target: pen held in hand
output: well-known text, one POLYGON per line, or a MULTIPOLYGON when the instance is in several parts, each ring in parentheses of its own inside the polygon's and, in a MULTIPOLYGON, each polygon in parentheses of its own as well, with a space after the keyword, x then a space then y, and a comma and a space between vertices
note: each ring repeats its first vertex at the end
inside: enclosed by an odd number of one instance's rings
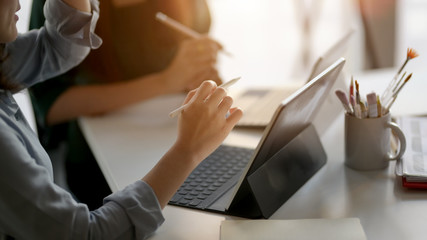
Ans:
MULTIPOLYGON (((238 78, 235 78, 222 84, 219 86, 217 87, 221 87, 226 89, 236 83, 241 77, 236 77, 238 78)), ((176 117, 187 105, 188 104, 185 104, 180 107, 176 109, 169 113, 169 117, 172 118, 176 117)))
MULTIPOLYGON (((155 18, 159 21, 173 29, 178 31, 187 36, 191 38, 196 39, 201 37, 201 34, 188 27, 173 19, 161 12, 157 12, 155 18)), ((232 57, 232 54, 228 52, 223 49, 221 49, 222 52, 228 56, 232 57)))
POLYGON ((157 20, 174 29, 191 38, 199 38, 201 35, 197 32, 188 27, 169 17, 163 13, 161 12, 157 12, 156 15, 156 20, 157 20))

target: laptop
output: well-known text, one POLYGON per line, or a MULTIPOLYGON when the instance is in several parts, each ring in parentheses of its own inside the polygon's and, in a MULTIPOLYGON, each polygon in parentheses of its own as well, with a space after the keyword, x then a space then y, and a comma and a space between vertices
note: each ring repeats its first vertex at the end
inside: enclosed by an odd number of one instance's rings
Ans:
MULTIPOLYGON (((238 123, 237 126, 242 127, 264 127, 268 124, 276 109, 276 106, 282 101, 302 86, 301 82, 296 81, 287 83, 285 88, 266 88, 248 89, 234 95, 233 94, 235 106, 239 106, 244 110, 245 114, 238 123)), ((310 81, 329 66, 337 59, 344 56, 351 38, 355 29, 351 29, 341 37, 320 56, 314 64, 307 79, 303 82, 305 83, 310 81)), ((346 85, 343 78, 336 82, 336 88, 344 88, 346 85)), ((332 93, 327 101, 330 105, 336 103, 336 97, 332 93)), ((328 113, 328 117, 332 115, 337 116, 337 112, 328 113)))
POLYGON ((276 107, 276 111, 265 129, 256 149, 243 148, 223 144, 199 165, 189 176, 171 199, 168 204, 208 211, 218 212, 226 214, 249 218, 268 218, 326 163, 326 155, 312 122, 320 107, 328 95, 344 65, 345 60, 340 58, 311 81, 306 84, 276 107))

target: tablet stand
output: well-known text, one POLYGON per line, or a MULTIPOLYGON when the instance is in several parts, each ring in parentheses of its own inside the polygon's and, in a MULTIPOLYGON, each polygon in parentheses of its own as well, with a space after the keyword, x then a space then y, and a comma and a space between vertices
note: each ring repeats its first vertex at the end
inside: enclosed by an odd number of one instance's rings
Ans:
POLYGON ((250 218, 268 218, 302 186, 326 163, 326 154, 314 126, 310 124, 303 131, 260 167, 248 176, 245 184, 250 194, 231 205, 229 209, 231 214, 237 215, 250 218))

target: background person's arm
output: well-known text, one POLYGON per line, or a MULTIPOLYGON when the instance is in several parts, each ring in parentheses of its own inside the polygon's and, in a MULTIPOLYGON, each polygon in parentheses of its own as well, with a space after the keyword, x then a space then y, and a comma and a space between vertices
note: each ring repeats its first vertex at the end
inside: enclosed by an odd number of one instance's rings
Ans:
POLYGON ((87 85, 76 86, 72 86, 57 97, 52 105, 47 112, 46 120, 48 125, 52 125, 69 121, 81 116, 90 116, 103 114, 146 100, 162 95, 182 92, 190 90, 200 85, 202 81, 209 79, 214 81, 219 85, 221 82, 215 67, 217 53, 219 49, 219 44, 207 37, 199 39, 184 41, 180 46, 179 50, 169 67, 162 71, 148 75, 129 80, 116 81, 112 83, 87 85), (201 53, 193 46, 197 44, 204 46, 204 51, 201 53))
POLYGON ((65 122, 83 116, 89 116, 98 115, 113 111, 129 105, 161 95, 169 93, 169 90, 159 80, 160 76, 156 73, 137 80, 131 81, 126 81, 114 83, 78 86, 72 86, 58 97, 52 105, 47 114, 46 119, 48 125, 52 125, 65 122))

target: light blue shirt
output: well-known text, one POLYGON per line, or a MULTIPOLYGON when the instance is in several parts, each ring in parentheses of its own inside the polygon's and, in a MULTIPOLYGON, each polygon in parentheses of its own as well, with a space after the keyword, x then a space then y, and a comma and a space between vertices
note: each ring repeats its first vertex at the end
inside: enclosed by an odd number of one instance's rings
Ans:
MULTIPOLYGON (((121 191, 112 194, 104 199, 104 205, 95 211, 89 211, 86 205, 77 203, 68 192, 53 183, 52 165, 48 155, 40 144, 36 135, 31 129, 14 99, 11 92, 0 89, 0 239, 6 235, 19 239, 143 239, 152 234, 164 220, 157 198, 149 185, 139 179, 121 191)), ((100 47, 101 39, 93 33, 99 14, 98 0, 92 0, 92 14, 77 11, 60 0, 48 0, 44 9, 46 20, 44 28, 21 35, 13 42, 6 45, 7 58, 1 66, 7 77, 24 88, 64 72, 81 62, 91 49, 100 47)))

